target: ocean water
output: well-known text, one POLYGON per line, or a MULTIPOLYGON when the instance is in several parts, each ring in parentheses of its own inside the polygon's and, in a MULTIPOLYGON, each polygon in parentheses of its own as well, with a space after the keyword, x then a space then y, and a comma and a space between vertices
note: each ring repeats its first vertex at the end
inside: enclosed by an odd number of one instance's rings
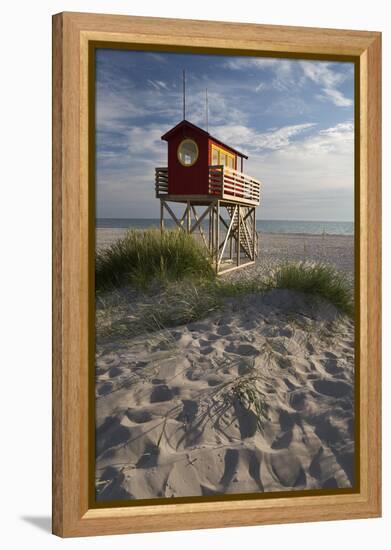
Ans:
MULTIPOLYGON (((354 222, 324 221, 301 221, 279 220, 256 220, 257 231, 264 233, 287 234, 310 234, 317 235, 321 234, 340 235, 354 235, 354 222)), ((150 227, 159 227, 159 219, 146 219, 110 218, 96 218, 96 228, 131 228, 144 229, 150 227)), ((169 228, 175 226, 174 221, 165 219, 165 227, 169 228)))

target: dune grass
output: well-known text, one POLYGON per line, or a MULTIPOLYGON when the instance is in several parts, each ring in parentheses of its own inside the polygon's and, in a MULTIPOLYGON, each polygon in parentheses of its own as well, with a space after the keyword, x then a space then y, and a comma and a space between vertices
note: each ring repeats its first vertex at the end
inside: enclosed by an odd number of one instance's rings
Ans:
POLYGON ((206 253, 192 236, 180 230, 161 232, 157 229, 148 229, 146 230, 129 230, 124 238, 120 239, 108 248, 97 253, 96 260, 96 290, 103 290, 118 287, 125 284, 132 284, 139 287, 145 287, 152 281, 156 279, 163 281, 179 281, 186 278, 209 279, 213 276, 213 271, 206 253))
POLYGON ((298 262, 300 263, 285 263, 275 269, 266 277, 255 276, 242 279, 232 280, 219 279, 211 283, 216 294, 221 297, 233 297, 253 293, 262 293, 274 289, 285 289, 303 292, 325 299, 343 312, 352 317, 354 311, 353 294, 351 284, 345 275, 339 272, 330 264, 298 262))
POLYGON ((284 264, 275 270, 265 282, 265 290, 277 288, 282 289, 296 290, 314 295, 324 299, 346 314, 352 316, 354 312, 354 303, 351 285, 346 276, 339 272, 332 266, 324 263, 309 264, 303 263, 292 263, 284 264))
POLYGON ((353 317, 354 309, 353 292, 348 278, 329 264, 303 262, 282 264, 266 276, 257 275, 233 279, 217 278, 204 247, 191 235, 179 230, 161 232, 157 229, 129 230, 124 238, 120 239, 107 249, 98 252, 96 259, 96 291, 118 288, 125 285, 130 285, 146 290, 155 280, 164 285, 160 292, 160 304, 156 303, 156 310, 166 325, 174 325, 181 322, 188 322, 201 318, 221 306, 225 298, 254 293, 261 293, 274 289, 284 289, 300 291, 325 299, 346 314, 353 317))

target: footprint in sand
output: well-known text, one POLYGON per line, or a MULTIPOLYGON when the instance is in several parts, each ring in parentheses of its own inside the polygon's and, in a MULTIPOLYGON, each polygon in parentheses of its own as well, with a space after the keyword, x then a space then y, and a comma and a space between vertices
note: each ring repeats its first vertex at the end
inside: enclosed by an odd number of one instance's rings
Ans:
POLYGON ((211 346, 209 345, 205 347, 203 347, 200 349, 200 353, 204 355, 207 355, 213 352, 214 350, 215 349, 211 346))
POLYGON ((143 453, 136 464, 136 468, 141 468, 146 469, 154 467, 157 465, 158 457, 160 452, 159 448, 155 445, 151 443, 147 443, 144 449, 143 453))
POLYGON ((333 477, 328 479, 322 484, 322 488, 325 489, 334 489, 339 487, 337 482, 335 478, 333 477))
POLYGON ((99 494, 99 500, 129 500, 135 497, 125 489, 122 485, 125 479, 124 473, 119 471, 111 466, 105 468, 100 477, 100 481, 104 481, 108 483, 99 494))
POLYGON ((243 407, 239 400, 234 400, 234 408, 236 416, 238 420, 240 433, 242 439, 245 439, 254 436, 257 430, 258 426, 258 419, 255 414, 254 414, 243 407))
POLYGON ((231 482, 236 472, 239 460, 239 454, 238 450, 234 449, 227 449, 224 456, 224 472, 222 477, 219 483, 226 489, 231 482))
POLYGON ((338 426, 334 425, 329 419, 324 417, 324 414, 317 418, 312 421, 315 425, 315 433, 319 438, 322 441, 330 445, 337 443, 342 439, 342 435, 341 431, 338 426))
POLYGON ((254 370, 254 366, 253 364, 249 364, 245 362, 242 362, 238 367, 238 375, 240 376, 248 374, 254 370))
POLYGON ((96 362, 97 366, 103 368, 107 369, 112 367, 117 366, 120 364, 120 360, 119 356, 115 353, 110 353, 105 355, 98 358, 96 362))
POLYGON ((306 475, 298 459, 289 451, 281 451, 283 452, 271 455, 270 459, 272 471, 279 482, 282 486, 294 488, 299 487, 305 487, 307 484, 306 475))
POLYGON ((287 387, 290 391, 293 391, 299 387, 295 385, 287 378, 284 378, 283 381, 287 387))
POLYGON ((286 357, 282 356, 278 357, 278 364, 280 368, 284 369, 288 368, 292 366, 292 360, 286 357))
POLYGON ((196 331, 198 332, 205 333, 209 332, 210 328, 211 327, 207 324, 201 323, 191 323, 187 325, 188 330, 192 332, 196 331))
POLYGON ((343 372, 342 366, 341 368, 340 366, 339 368, 337 359, 332 358, 328 358, 325 363, 324 367, 327 373, 332 374, 339 374, 343 372))
POLYGON ((110 368, 109 373, 108 372, 110 378, 113 378, 120 375, 123 371, 123 369, 117 366, 113 366, 115 367, 110 368))
POLYGON ((314 346, 309 342, 306 343, 306 347, 307 351, 311 354, 314 354, 316 351, 314 346))
POLYGON ((249 464, 249 473, 250 475, 254 480, 258 486, 259 490, 262 492, 264 491, 264 487, 260 476, 261 458, 258 458, 254 451, 249 451, 250 455, 249 464))
POLYGON ((259 353, 258 349, 253 346, 250 344, 242 344, 238 345, 238 346, 233 343, 231 343, 228 347, 227 345, 226 351, 229 352, 237 354, 243 356, 251 356, 258 355, 259 353))
POLYGON ((292 429, 295 423, 294 417, 295 416, 290 413, 286 411, 282 410, 279 415, 279 421, 281 429, 284 432, 292 429))
POLYGON ((155 386, 154 385, 150 398, 150 402, 152 403, 169 401, 170 400, 174 397, 174 393, 173 392, 167 385, 163 384, 155 386))
POLYGON ((316 391, 324 395, 337 398, 342 397, 348 394, 351 390, 351 386, 346 383, 341 381, 325 380, 318 380, 313 382, 313 385, 316 391))
POLYGON ((195 419, 197 415, 198 409, 198 405, 197 401, 189 400, 184 400, 182 401, 183 405, 183 408, 176 420, 184 422, 188 424, 192 423, 195 419))
POLYGON ((155 385, 159 385, 164 384, 165 381, 162 379, 157 378, 153 378, 151 381, 152 384, 155 385))
POLYGON ((202 347, 209 346, 210 346, 210 341, 202 338, 201 337, 198 341, 200 346, 202 347))
POLYGON ((331 352, 325 351, 324 353, 325 357, 332 359, 338 359, 338 356, 331 352))
POLYGON ((96 373, 99 377, 100 376, 104 375, 107 371, 107 367, 97 367, 96 369, 96 373))
POLYGON ((98 456, 107 449, 116 446, 129 440, 130 434, 130 429, 122 425, 118 417, 107 417, 104 421, 102 425, 97 428, 96 433, 96 450, 98 456))
POLYGON ((111 382, 104 382, 103 384, 98 387, 98 394, 102 396, 107 394, 111 391, 114 386, 115 385, 111 382))
POLYGON ((145 410, 141 409, 142 410, 132 409, 128 409, 125 414, 132 422, 134 422, 138 424, 149 422, 152 418, 152 417, 151 413, 145 410))
POLYGON ((306 401, 306 394, 303 392, 295 392, 290 395, 290 403, 292 407, 296 410, 301 410, 305 407, 306 401))
POLYGON ((321 446, 312 461, 309 468, 309 474, 316 479, 319 479, 321 475, 321 469, 320 464, 321 458, 324 452, 322 447, 321 446))
POLYGON ((290 430, 275 438, 275 439, 271 445, 271 448, 275 450, 289 447, 293 437, 293 432, 294 431, 290 430))
POLYGON ((217 330, 217 334, 220 336, 226 336, 230 334, 231 334, 231 328, 227 325, 220 325, 217 330))
POLYGON ((211 375, 207 377, 206 378, 208 385, 212 387, 220 384, 223 382, 223 378, 219 376, 215 375, 211 375))

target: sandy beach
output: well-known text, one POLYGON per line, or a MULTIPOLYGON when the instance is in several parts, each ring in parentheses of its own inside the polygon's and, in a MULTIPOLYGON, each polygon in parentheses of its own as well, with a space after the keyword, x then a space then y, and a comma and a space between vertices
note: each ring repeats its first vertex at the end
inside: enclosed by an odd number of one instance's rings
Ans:
MULTIPOLYGON (((351 487, 354 481, 354 327, 352 320, 327 302, 299 292, 280 289, 226 299, 222 308, 210 311, 202 320, 162 327, 153 313, 166 308, 167 295, 158 290, 147 293, 125 288, 100 295, 97 301, 96 371, 96 483, 98 500, 135 499, 271 492, 293 490, 351 487)), ((354 265, 353 237, 334 235, 279 235, 265 234, 260 236, 260 250, 257 266, 238 272, 242 278, 267 269, 282 261, 293 260, 327 261, 352 278, 354 265)), ((97 229, 97 248, 105 247, 123 234, 123 230, 97 229)), ((173 303, 174 287, 169 294, 173 303)))

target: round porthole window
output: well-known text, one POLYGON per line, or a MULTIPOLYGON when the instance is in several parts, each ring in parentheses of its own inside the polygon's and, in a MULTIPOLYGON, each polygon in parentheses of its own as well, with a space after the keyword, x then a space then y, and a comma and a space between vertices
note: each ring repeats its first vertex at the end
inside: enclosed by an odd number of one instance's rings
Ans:
POLYGON ((177 154, 179 162, 184 166, 189 167, 194 165, 197 161, 199 152, 198 147, 195 141, 191 139, 184 139, 180 144, 178 148, 177 154))

